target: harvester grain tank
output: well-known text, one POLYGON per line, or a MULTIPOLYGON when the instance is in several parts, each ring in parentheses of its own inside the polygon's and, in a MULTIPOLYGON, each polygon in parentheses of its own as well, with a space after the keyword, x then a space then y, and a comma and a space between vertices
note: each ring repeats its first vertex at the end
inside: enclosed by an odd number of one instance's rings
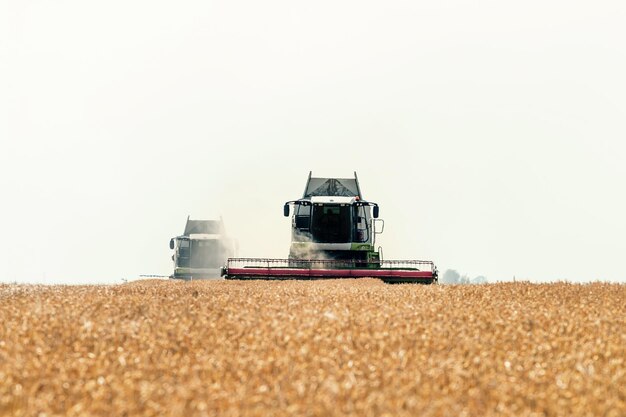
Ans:
POLYGON ((191 220, 188 216, 183 235, 170 239, 170 249, 174 250, 172 257, 174 264, 174 273, 169 277, 176 279, 204 279, 219 278, 221 269, 228 258, 235 255, 235 246, 233 241, 227 236, 222 219, 218 220, 191 220))
POLYGON ((284 206, 284 216, 291 217, 292 232, 289 259, 230 258, 222 273, 228 279, 308 279, 378 277, 387 282, 400 282, 433 283, 437 281, 437 270, 432 261, 406 260, 382 260, 382 249, 375 246, 376 235, 382 233, 385 223, 379 218, 379 204, 363 199, 356 171, 353 178, 314 178, 310 173, 302 198, 286 202, 284 206))

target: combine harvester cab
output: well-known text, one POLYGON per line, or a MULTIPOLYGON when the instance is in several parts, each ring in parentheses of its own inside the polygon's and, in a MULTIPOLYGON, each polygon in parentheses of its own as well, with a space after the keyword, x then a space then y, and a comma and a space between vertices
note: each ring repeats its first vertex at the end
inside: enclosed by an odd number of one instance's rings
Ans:
POLYGON ((388 282, 437 283, 437 269, 431 261, 401 260, 386 261, 382 259, 382 249, 375 249, 375 237, 384 230, 384 222, 378 218, 379 208, 376 203, 364 200, 360 188, 356 171, 353 178, 313 178, 310 172, 303 197, 297 200, 289 201, 284 205, 284 216, 289 217, 293 206, 291 243, 289 259, 230 258, 222 273, 228 279, 311 279, 376 277, 388 282))
POLYGON ((170 248, 175 251, 172 257, 174 264, 174 273, 169 278, 186 280, 199 279, 215 279, 220 277, 221 268, 229 257, 235 256, 234 242, 226 236, 223 220, 192 220, 188 217, 183 235, 175 237, 170 240, 170 248))

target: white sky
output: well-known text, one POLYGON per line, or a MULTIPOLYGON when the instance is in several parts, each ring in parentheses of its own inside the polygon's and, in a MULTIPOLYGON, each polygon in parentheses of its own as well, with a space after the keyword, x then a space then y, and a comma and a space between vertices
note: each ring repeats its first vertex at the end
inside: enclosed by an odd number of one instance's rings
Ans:
POLYGON ((625 282, 626 192, 626 3, 622 1, 337 1, 34 1, 0 0, 0 232, 0 281, 57 283, 114 282, 141 274, 171 274, 169 238, 182 233, 187 215, 200 219, 223 216, 228 230, 240 242, 240 256, 287 256, 290 222, 281 215, 284 201, 300 197, 309 171, 320 176, 349 176, 357 170, 365 197, 379 203, 387 226, 380 240, 386 259, 433 259, 442 271, 449 268, 473 276, 484 275, 491 281, 517 279, 590 281, 598 279, 625 282))

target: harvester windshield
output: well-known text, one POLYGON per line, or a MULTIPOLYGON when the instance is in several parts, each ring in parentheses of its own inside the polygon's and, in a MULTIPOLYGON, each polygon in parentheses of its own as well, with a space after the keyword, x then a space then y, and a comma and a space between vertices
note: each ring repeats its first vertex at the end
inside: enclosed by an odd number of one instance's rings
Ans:
POLYGON ((313 207, 311 230, 312 237, 314 242, 325 243, 341 243, 350 242, 351 238, 351 206, 346 204, 340 205, 314 204, 313 207))
POLYGON ((219 246, 219 241, 215 240, 190 240, 191 245, 190 268, 219 268, 222 262, 221 249, 219 246))

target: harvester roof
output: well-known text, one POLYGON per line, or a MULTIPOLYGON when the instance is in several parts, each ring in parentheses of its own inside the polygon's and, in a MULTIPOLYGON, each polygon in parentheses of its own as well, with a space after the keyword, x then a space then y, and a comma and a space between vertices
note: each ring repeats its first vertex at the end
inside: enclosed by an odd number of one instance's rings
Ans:
POLYGON ((190 240, 213 240, 220 239, 221 235, 217 234, 192 234, 188 236, 189 241, 190 240))
POLYGON ((315 204, 318 203, 328 203, 347 204, 351 204, 355 202, 356 196, 349 197, 345 197, 341 196, 338 197, 334 196, 321 196, 319 197, 311 197, 311 203, 315 204))

